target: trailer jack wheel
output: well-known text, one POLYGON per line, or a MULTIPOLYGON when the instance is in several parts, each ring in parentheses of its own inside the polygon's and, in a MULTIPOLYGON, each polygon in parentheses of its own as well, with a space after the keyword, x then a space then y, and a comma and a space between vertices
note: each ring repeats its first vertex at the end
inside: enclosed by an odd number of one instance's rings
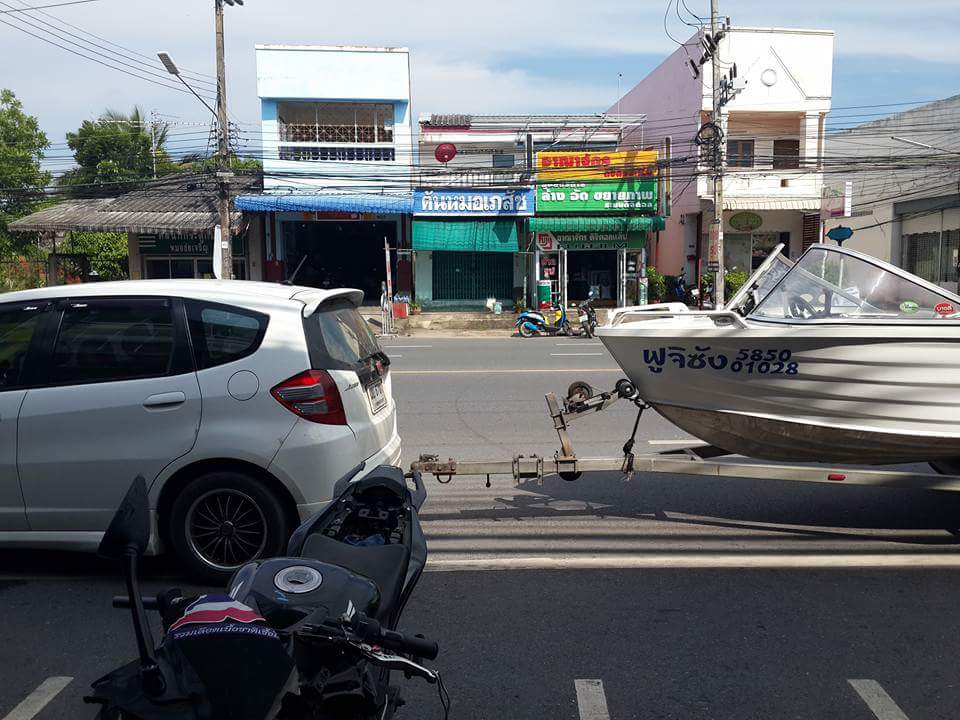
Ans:
POLYGON ((594 391, 591 385, 584 381, 575 381, 568 387, 567 394, 567 399, 571 401, 578 401, 582 402, 587 400, 594 396, 594 391))
POLYGON ((573 482, 578 480, 582 477, 583 473, 581 472, 560 472, 559 475, 562 479, 569 482, 573 482))

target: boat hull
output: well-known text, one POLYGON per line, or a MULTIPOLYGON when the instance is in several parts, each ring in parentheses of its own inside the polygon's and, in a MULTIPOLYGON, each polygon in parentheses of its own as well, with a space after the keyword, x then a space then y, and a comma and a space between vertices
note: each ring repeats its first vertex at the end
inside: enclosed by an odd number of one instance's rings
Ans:
POLYGON ((718 327, 712 319, 692 313, 688 316, 645 320, 612 328, 598 328, 598 335, 644 399, 678 427, 729 452, 765 459, 805 462, 880 464, 960 458, 960 328, 818 326, 812 327, 753 325, 718 327))

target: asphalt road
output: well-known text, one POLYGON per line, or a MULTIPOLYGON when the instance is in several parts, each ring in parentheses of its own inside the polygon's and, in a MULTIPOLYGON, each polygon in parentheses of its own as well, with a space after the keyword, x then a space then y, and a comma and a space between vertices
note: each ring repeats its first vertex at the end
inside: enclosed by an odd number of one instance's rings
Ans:
MULTIPOLYGON (((404 616, 404 626, 439 638, 443 652, 437 662, 453 698, 453 718, 601 720, 635 718, 722 719, 765 718, 917 720, 960 717, 960 684, 953 666, 960 650, 954 591, 960 591, 960 546, 948 528, 960 527, 960 498, 942 493, 755 480, 638 474, 629 482, 614 474, 595 473, 571 484, 556 478, 514 486, 510 478, 456 478, 448 485, 432 484, 423 516, 431 552, 429 567, 404 616)), ((424 451, 466 459, 508 459, 516 452, 551 455, 557 444, 542 396, 580 378, 606 388, 620 376, 600 345, 579 339, 448 339, 395 338, 389 344, 407 463, 424 451)), ((89 716, 78 702, 90 681, 134 654, 127 616, 109 609, 109 597, 123 589, 108 567, 90 557, 36 552, 0 553, 0 581, 4 638, 0 645, 0 720, 49 720, 89 716)), ((582 455, 616 454, 629 431, 636 411, 624 403, 574 426, 573 439, 582 455)), ((652 413, 641 420, 636 449, 665 449, 687 437, 652 413)), ((441 718, 433 689, 410 682, 404 718, 441 718)), ((174 569, 159 560, 149 565, 147 589, 169 585, 174 569)))

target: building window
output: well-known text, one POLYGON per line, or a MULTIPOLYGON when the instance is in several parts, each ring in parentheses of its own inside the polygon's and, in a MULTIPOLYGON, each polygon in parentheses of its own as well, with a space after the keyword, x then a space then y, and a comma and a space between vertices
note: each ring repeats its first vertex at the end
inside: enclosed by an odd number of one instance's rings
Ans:
POLYGON ((924 279, 935 283, 940 282, 943 274, 941 271, 942 257, 940 242, 940 232, 928 232, 926 233, 914 233, 903 236, 903 265, 904 269, 924 279))
POLYGON ((799 140, 793 139, 782 139, 774 141, 773 150, 773 169, 798 169, 800 165, 800 144, 799 140))
POLYGON ((358 144, 392 143, 394 139, 394 105, 386 103, 336 103, 280 102, 278 106, 280 141, 286 142, 358 144))
MULTIPOLYGON (((195 278, 210 279, 214 278, 212 260, 208 257, 204 258, 145 256, 143 279, 191 279, 195 278)), ((234 279, 243 280, 247 279, 246 268, 246 257, 234 256, 233 261, 234 279)))
POLYGON ((361 147, 287 145, 280 145, 279 150, 279 159, 287 161, 324 161, 347 162, 379 162, 395 160, 395 149, 391 147, 361 147))
POLYGON ((511 168, 515 166, 515 154, 493 154, 492 166, 495 168, 511 168))
POLYGON ((727 166, 734 168, 752 168, 754 165, 754 140, 727 140, 727 166))

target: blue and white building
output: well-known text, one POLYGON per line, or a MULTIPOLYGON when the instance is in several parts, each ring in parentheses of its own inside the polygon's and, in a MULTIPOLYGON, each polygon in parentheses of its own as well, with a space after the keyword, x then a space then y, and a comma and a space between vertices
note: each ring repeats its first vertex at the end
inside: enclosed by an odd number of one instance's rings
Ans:
POLYGON ((394 250, 395 289, 410 289, 412 271, 409 260, 409 216, 413 204, 411 173, 415 160, 411 121, 409 51, 405 48, 334 46, 256 45, 258 95, 260 99, 264 187, 263 194, 238 196, 236 204, 240 210, 267 213, 266 276, 281 281, 295 272, 298 285, 346 285, 365 289, 368 302, 377 302, 385 273, 384 243, 394 250))

